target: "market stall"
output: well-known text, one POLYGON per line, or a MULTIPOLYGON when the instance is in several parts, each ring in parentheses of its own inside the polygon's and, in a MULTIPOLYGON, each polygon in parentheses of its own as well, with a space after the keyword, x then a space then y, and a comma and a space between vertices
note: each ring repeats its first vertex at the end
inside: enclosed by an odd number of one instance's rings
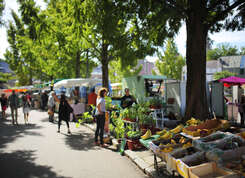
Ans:
MULTIPOLYGON (((219 80, 219 82, 224 83, 222 84, 226 87, 241 86, 244 84, 245 84, 245 78, 236 77, 234 76, 229 76, 231 77, 224 78, 219 80)), ((238 112, 237 104, 236 102, 238 101, 234 102, 233 97, 233 92, 232 94, 232 100, 230 104, 229 102, 228 109, 228 116, 231 115, 231 120, 233 121, 237 121, 237 118, 233 117, 236 115, 234 115, 234 111, 238 112)))
MULTIPOLYGON (((54 84, 53 88, 56 90, 62 89, 65 93, 68 98, 69 102, 73 108, 74 112, 75 115, 79 115, 85 112, 86 111, 86 107, 87 93, 88 89, 97 85, 100 83, 102 83, 102 80, 100 79, 96 79, 80 78, 77 78, 73 79, 65 79, 58 82, 54 84)), ((71 118, 73 117, 71 114, 71 118)))

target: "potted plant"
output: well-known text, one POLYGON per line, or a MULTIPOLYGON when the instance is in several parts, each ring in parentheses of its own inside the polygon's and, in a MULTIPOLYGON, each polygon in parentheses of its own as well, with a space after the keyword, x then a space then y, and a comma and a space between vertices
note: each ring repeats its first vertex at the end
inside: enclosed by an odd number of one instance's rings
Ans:
POLYGON ((137 114, 137 110, 136 112, 135 108, 131 107, 132 108, 127 108, 123 109, 121 113, 122 113, 122 116, 123 120, 130 121, 131 122, 135 122, 136 120, 137 114))
POLYGON ((163 102, 160 98, 156 97, 153 98, 149 100, 150 108, 153 109, 161 109, 162 107, 163 102))
POLYGON ((132 150, 136 150, 142 148, 142 146, 139 141, 140 135, 141 137, 141 132, 139 131, 128 131, 127 134, 127 139, 128 137, 127 142, 128 149, 132 150))

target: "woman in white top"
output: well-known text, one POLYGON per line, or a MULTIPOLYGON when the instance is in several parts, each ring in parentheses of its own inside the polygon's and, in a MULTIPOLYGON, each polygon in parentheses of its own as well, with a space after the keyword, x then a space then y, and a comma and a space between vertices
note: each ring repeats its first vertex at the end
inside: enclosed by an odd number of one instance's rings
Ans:
POLYGON ((105 88, 101 88, 98 93, 98 95, 96 103, 96 114, 95 112, 96 121, 97 125, 95 135, 95 144, 99 145, 98 144, 98 136, 100 136, 100 142, 101 146, 104 146, 103 137, 104 132, 105 118, 105 114, 106 110, 105 105, 105 98, 107 91, 107 89, 105 88))

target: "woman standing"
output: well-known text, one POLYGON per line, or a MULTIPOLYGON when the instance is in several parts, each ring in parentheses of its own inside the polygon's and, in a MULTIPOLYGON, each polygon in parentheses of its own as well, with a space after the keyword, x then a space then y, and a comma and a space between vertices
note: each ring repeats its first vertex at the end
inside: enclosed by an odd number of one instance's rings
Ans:
POLYGON ((1 96, 0 100, 1 104, 2 112, 2 118, 5 119, 6 117, 6 111, 8 104, 8 100, 5 94, 3 93, 1 96))
POLYGON ((31 102, 29 98, 27 97, 26 93, 25 93, 22 98, 23 105, 23 109, 24 117, 25 124, 29 124, 29 123, 28 119, 31 105, 31 102))
POLYGON ((106 109, 105 106, 105 98, 107 91, 107 89, 105 88, 101 88, 98 93, 98 95, 96 103, 96 114, 95 112, 96 121, 97 125, 95 135, 95 144, 99 145, 98 144, 98 136, 100 136, 100 142, 101 146, 104 146, 103 136, 104 134, 105 116, 106 109))
POLYGON ((243 125, 244 125, 244 122, 245 118, 244 120, 245 114, 245 96, 243 95, 242 95, 238 106, 238 110, 240 114, 241 120, 240 124, 243 125))
POLYGON ((70 132, 69 123, 70 113, 74 112, 73 111, 72 107, 69 104, 66 99, 64 94, 62 94, 61 97, 59 106, 58 117, 59 121, 58 119, 58 133, 60 132, 60 128, 61 122, 62 120, 66 122, 68 130, 68 134, 72 133, 70 132))

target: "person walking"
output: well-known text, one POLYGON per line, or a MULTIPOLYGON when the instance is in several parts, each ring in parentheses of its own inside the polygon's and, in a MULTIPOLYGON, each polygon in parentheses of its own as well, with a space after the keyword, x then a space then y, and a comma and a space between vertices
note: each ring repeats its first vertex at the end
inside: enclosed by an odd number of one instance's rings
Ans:
POLYGON ((25 93, 22 98, 23 108, 24 118, 25 124, 29 124, 29 123, 28 119, 30 110, 31 104, 30 98, 28 97, 26 93, 25 93))
POLYGON ((61 97, 59 106, 58 117, 58 134, 60 131, 60 127, 62 120, 66 122, 68 131, 68 134, 71 134, 69 126, 69 123, 70 113, 74 112, 73 111, 72 107, 70 106, 66 99, 64 94, 62 94, 61 97))
POLYGON ((49 98, 48 99, 48 110, 49 118, 49 122, 54 122, 54 118, 55 106, 55 93, 53 90, 50 94, 49 98))
POLYGON ((10 95, 8 99, 10 108, 11 110, 12 122, 13 126, 14 124, 18 125, 17 116, 18 118, 18 111, 19 99, 15 92, 15 90, 12 90, 12 94, 10 95))
POLYGON ((1 96, 0 100, 1 104, 2 112, 2 118, 5 119, 6 117, 6 111, 8 104, 8 100, 5 94, 3 93, 1 96))
POLYGON ((98 93, 98 95, 96 103, 96 113, 95 113, 97 128, 96 126, 95 137, 95 144, 98 145, 98 136, 100 136, 100 144, 103 148, 105 146, 104 143, 103 139, 104 133, 105 117, 106 108, 105 107, 105 98, 107 91, 107 89, 105 88, 101 88, 98 93))
POLYGON ((245 117, 244 119, 245 115, 245 97, 243 94, 240 99, 240 101, 238 106, 238 110, 240 114, 241 120, 240 124, 243 125, 244 125, 244 123, 245 117))
POLYGON ((47 93, 48 92, 44 91, 43 96, 43 107, 45 111, 47 109, 48 97, 47 93))

